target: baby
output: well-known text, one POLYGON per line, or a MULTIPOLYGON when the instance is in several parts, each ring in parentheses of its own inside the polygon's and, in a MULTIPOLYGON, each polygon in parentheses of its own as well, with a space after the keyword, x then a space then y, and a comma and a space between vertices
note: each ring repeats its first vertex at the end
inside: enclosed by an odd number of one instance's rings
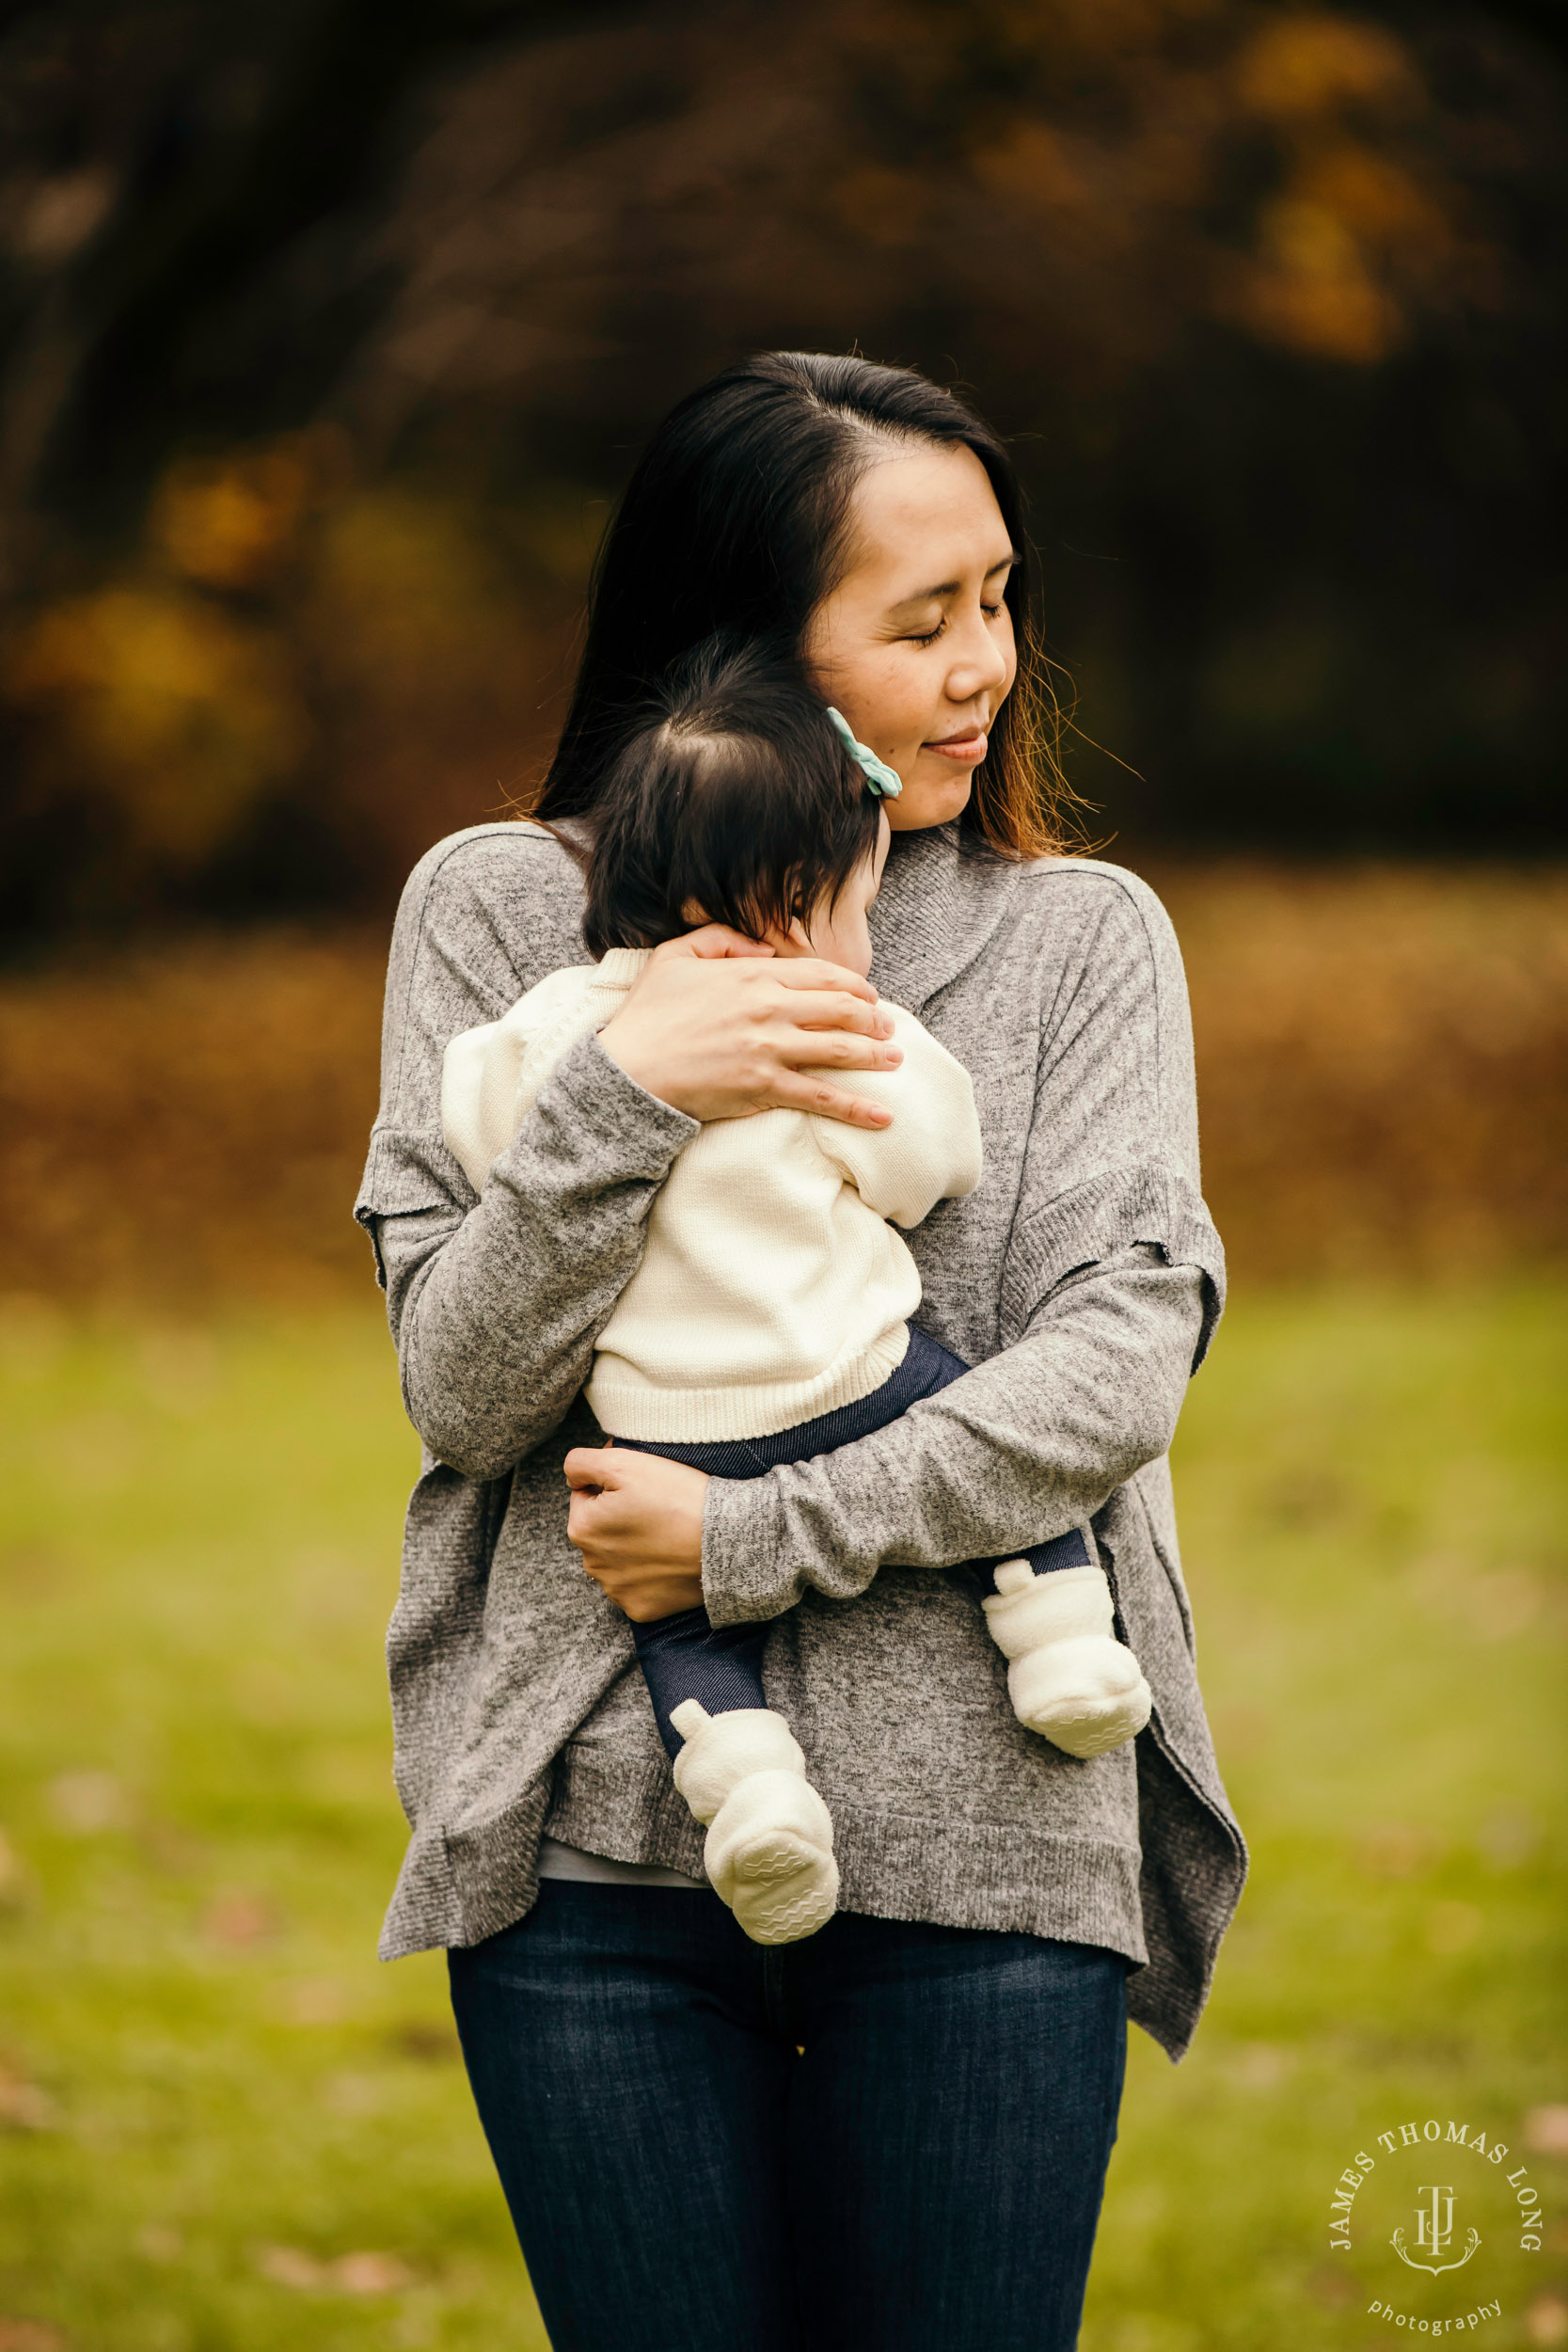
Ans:
MULTIPOLYGON (((586 1401, 611 1439, 734 1479, 820 1455, 895 1420, 969 1368, 910 1320, 922 1299, 917 1266, 898 1232, 980 1183, 981 1140, 968 1073, 908 1011, 889 1005, 901 1066, 853 1076, 856 1093, 887 1104, 894 1123, 875 1132, 789 1107, 704 1124, 675 1161, 649 1213, 644 1257, 598 1336, 586 1401)), ((814 955, 864 976, 872 960, 867 920, 889 844, 884 801, 902 785, 786 663, 713 644, 697 654, 616 758, 588 843, 585 941, 597 962, 551 974, 498 1021, 457 1036, 446 1049, 441 1112, 447 1141, 477 1190, 517 1131, 550 1070, 578 1039, 612 1019, 658 945, 710 921, 727 924, 783 956, 814 955)), ((713 1627, 701 1607, 632 1627, 639 1659, 678 1790, 707 1831, 704 1862, 710 1882, 754 1942, 780 1945, 816 1931, 837 1906, 832 1820, 786 1723, 768 1705, 761 1669, 768 1626, 713 1627)), ((1135 1658, 1114 1638, 1111 1595, 1086 1525, 1011 1560, 973 1564, 991 1590, 982 1603, 1021 1722, 1080 1759, 1121 1744, 1148 1722, 1150 1697, 1135 1658)))

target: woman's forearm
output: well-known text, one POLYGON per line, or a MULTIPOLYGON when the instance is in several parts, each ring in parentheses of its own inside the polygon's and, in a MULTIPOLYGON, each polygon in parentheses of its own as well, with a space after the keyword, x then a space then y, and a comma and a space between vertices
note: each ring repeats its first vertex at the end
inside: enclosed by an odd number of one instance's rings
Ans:
POLYGON ((862 1593, 885 1563, 936 1566, 1018 1550, 1064 1532, 1096 1512, 1118 1486, 1168 1448, 1191 1370, 1202 1312, 1202 1276, 1195 1266, 1168 1266, 1155 1248, 1139 1247, 1066 1281, 1043 1303, 1021 1341, 886 1428, 836 1452, 750 1482, 712 1481, 707 1492, 703 1548, 705 1598, 715 1624, 739 1623, 777 1615, 811 1589, 843 1600, 862 1593))
POLYGON ((406 1407, 422 1438, 438 1457, 472 1477, 490 1478, 508 1470, 558 1426, 588 1375, 594 1340, 641 1258, 647 1208, 677 1152, 696 1131, 695 1122, 645 1092, 587 1037, 553 1071, 515 1140, 496 1164, 480 1202, 457 1221, 445 1210, 381 1220, 380 1236, 406 1407))

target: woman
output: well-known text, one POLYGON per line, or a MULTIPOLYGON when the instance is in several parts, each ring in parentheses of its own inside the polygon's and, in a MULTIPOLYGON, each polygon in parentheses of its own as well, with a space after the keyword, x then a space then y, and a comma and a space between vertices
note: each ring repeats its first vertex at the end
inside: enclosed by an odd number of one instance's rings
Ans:
POLYGON ((779 354, 737 365, 684 402, 653 437, 604 546, 578 691, 536 815, 569 830, 652 679, 716 628, 795 646, 825 696, 905 782, 874 929, 876 987, 914 1012, 971 1069, 985 1135, 985 1180, 911 1235, 926 1289, 921 1322, 977 1368, 896 1424, 818 1459, 740 1483, 602 1447, 579 1397, 594 1338, 637 1263, 648 1203, 697 1122, 793 1103, 875 1124, 853 1082, 889 1052, 876 989, 810 959, 777 964, 715 930, 658 949, 618 1016, 560 1064, 478 1200, 441 1141, 438 1083, 444 1044, 582 953, 578 869, 542 824, 481 826, 433 850, 408 884, 391 953, 382 1105, 357 1212, 374 1236, 411 1416, 425 1444, 389 1644, 401 1791, 414 1832, 382 1949, 450 1948, 454 2005, 477 2100, 556 2352, 856 2346, 858 2352, 1055 2352, 1075 2343, 1132 2014, 1177 2058, 1190 2040, 1246 1866, 1197 1695, 1165 1458, 1184 1387, 1221 1309, 1224 1258, 1199 1195, 1190 1037, 1179 955, 1158 901, 1120 869, 1057 854, 1027 707, 1033 662, 1020 491, 1001 444, 958 403, 915 375, 850 360, 779 354), (766 1675, 836 1822, 843 1909, 816 1938, 759 1951, 700 1883, 700 1836, 676 1797, 633 1657, 630 1624, 702 1602, 718 1624, 771 1620, 766 1675), (1049 1539, 1090 1517, 1156 1710, 1133 1749, 1076 1762, 1017 1725, 964 1563, 1049 1539))

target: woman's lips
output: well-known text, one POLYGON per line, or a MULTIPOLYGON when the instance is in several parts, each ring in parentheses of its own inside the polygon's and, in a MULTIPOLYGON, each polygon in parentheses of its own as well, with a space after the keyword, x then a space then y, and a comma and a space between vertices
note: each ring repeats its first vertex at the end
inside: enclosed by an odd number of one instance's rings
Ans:
POLYGON ((973 765, 984 759, 988 746, 988 735, 983 729, 942 740, 927 742, 922 748, 957 762, 973 765))

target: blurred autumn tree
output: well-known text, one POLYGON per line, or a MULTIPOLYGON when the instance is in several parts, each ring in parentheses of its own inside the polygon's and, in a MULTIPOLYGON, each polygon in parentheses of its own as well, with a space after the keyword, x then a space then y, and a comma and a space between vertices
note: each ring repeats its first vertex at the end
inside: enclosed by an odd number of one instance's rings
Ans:
POLYGON ((673 398, 736 353, 768 344, 859 349, 960 382, 1016 444, 1031 489, 1051 645, 1079 692, 1075 778, 1126 840, 1310 848, 1515 849, 1561 838, 1550 788, 1561 725, 1565 601, 1550 512, 1562 475, 1561 307, 1568 177, 1566 83, 1544 8, 1279 7, 1235 0, 797 0, 796 8, 387 0, 53 0, 0 32, 0 528, 5 532, 0 702, 8 745, 0 909, 19 942, 165 914, 379 906, 429 839, 503 808, 548 743, 595 536, 641 437, 673 398))

